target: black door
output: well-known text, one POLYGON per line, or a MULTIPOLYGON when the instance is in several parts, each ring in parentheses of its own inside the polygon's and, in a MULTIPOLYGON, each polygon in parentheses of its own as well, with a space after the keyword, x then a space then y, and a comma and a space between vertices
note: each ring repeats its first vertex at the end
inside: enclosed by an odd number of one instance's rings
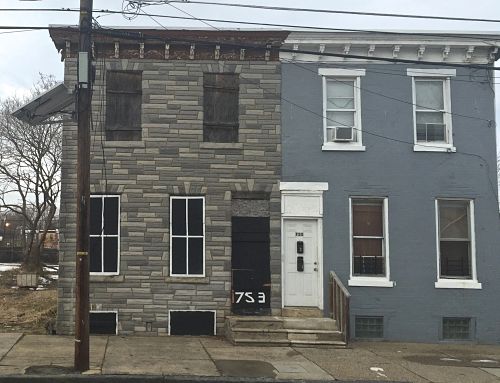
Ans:
POLYGON ((233 313, 247 315, 268 315, 270 312, 270 289, 271 285, 270 270, 270 241, 269 236, 270 232, 269 217, 232 217, 232 309, 233 313))

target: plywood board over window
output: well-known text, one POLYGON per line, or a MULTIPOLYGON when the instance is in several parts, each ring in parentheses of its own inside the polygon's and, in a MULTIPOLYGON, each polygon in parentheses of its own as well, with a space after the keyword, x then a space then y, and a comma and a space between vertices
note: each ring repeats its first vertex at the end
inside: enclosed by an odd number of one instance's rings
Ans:
POLYGON ((106 74, 106 122, 105 126, 106 132, 106 140, 114 141, 118 140, 125 141, 133 141, 142 139, 141 119, 142 95, 142 72, 138 71, 108 71, 106 74))
POLYGON ((230 142, 238 142, 239 114, 239 79, 238 74, 204 73, 204 120, 203 124, 204 142, 219 142, 223 143, 230 142))

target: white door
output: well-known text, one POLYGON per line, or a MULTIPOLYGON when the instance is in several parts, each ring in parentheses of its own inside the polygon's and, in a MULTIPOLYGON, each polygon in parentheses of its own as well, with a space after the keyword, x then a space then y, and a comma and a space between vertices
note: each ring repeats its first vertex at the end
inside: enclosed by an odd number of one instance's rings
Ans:
POLYGON ((317 220, 284 219, 284 232, 285 236, 284 247, 284 306, 301 306, 318 307, 318 282, 320 267, 318 260, 318 224, 317 220))

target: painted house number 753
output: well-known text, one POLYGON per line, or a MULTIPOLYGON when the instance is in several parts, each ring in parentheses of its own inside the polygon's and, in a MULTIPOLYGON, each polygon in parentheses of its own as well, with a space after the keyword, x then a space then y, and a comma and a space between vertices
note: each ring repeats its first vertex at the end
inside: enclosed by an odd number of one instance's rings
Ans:
MULTIPOLYGON (((246 303, 255 303, 256 301, 254 297, 252 292, 235 292, 236 297, 237 295, 236 304, 237 304, 241 302, 243 298, 246 303)), ((259 292, 257 298, 257 303, 265 303, 265 293, 263 292, 259 292)))

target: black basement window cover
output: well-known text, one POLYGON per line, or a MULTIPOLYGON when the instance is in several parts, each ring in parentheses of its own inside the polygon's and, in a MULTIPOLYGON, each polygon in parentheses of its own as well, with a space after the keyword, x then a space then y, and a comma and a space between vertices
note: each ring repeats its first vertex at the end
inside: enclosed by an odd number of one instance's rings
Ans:
POLYGON ((170 335, 215 335, 215 312, 211 311, 170 311, 170 335))
POLYGON ((90 330, 90 334, 97 335, 116 335, 117 331, 117 312, 90 312, 89 325, 90 330))

